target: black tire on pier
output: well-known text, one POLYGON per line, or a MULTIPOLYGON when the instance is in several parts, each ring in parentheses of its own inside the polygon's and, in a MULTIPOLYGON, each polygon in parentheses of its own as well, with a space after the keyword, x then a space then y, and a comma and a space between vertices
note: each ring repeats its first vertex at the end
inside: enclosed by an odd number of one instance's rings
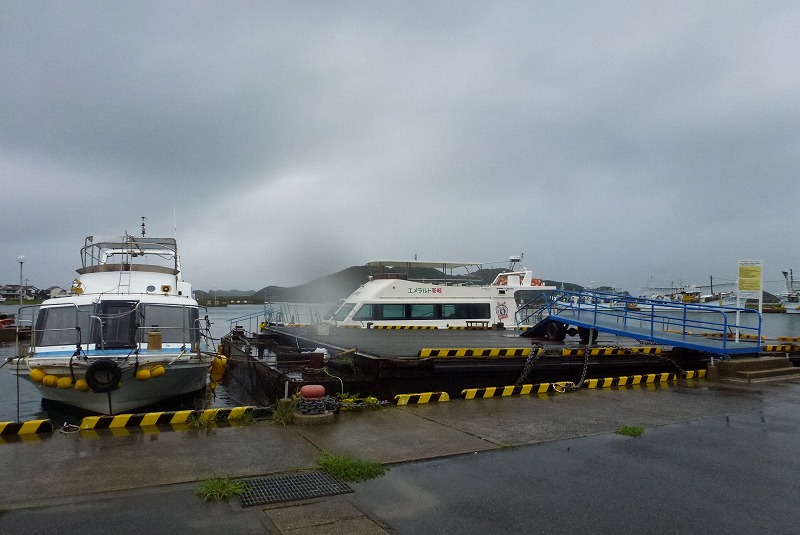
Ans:
POLYGON ((558 322, 549 322, 546 327, 546 338, 551 341, 563 341, 566 335, 567 328, 566 324, 558 322))
POLYGON ((598 330, 593 328, 591 329, 583 327, 578 327, 578 335, 582 344, 588 344, 591 336, 591 340, 592 342, 596 341, 598 334, 598 330))

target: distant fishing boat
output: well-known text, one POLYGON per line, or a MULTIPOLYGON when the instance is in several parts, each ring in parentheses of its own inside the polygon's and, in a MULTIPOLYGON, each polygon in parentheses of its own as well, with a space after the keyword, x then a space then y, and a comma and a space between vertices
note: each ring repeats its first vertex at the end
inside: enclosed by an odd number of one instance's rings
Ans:
POLYGON ((793 314, 800 313, 800 281, 793 279, 793 272, 791 269, 788 271, 782 271, 786 282, 786 291, 778 295, 787 313, 791 313, 793 314))
MULTIPOLYGON (((701 286, 691 284, 660 287, 652 287, 643 288, 643 297, 649 301, 645 309, 650 310, 668 311, 675 308, 675 305, 686 304, 696 304, 711 307, 719 306, 724 307, 737 307, 737 294, 733 289, 734 283, 717 284, 717 291, 715 291, 713 277, 710 277, 710 285, 701 286)), ((710 307, 709 312, 714 310, 710 307)))
POLYGON ((18 340, 25 340, 29 337, 30 333, 29 329, 20 328, 16 323, 16 315, 9 313, 0 313, 0 342, 14 342, 18 340))
POLYGON ((198 304, 193 297, 191 285, 182 279, 176 239, 144 237, 144 227, 141 237, 127 235, 119 237, 87 237, 81 252, 82 265, 69 293, 45 300, 39 307, 21 307, 20 316, 27 312, 33 318, 32 334, 27 354, 10 360, 6 368, 19 377, 27 379, 43 398, 98 413, 117 414, 170 398, 204 389, 214 355, 209 353, 201 327, 198 304))

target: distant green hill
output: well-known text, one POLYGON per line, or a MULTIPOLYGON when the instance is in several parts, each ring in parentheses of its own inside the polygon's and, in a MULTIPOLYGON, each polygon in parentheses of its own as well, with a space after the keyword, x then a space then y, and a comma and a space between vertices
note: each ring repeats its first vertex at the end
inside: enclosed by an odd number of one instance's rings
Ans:
MULTIPOLYGON (((369 280, 370 270, 367 265, 350 267, 333 274, 327 275, 304 284, 293 287, 268 286, 257 291, 216 291, 217 300, 233 300, 246 299, 252 302, 266 302, 329 303, 337 302, 345 298, 360 286, 369 280)), ((411 268, 407 274, 410 279, 441 279, 445 278, 441 271, 429 268, 411 268)), ((499 273, 505 270, 501 268, 476 271, 470 280, 484 284, 490 284, 499 273)), ((547 285, 552 285, 572 291, 579 291, 582 287, 575 284, 549 280, 542 280, 547 285)), ((214 292, 195 290, 195 296, 199 301, 214 300, 214 292)), ((467 280, 467 277, 447 277, 453 280, 467 280)), ((398 273, 407 270, 392 269, 386 271, 398 273)))

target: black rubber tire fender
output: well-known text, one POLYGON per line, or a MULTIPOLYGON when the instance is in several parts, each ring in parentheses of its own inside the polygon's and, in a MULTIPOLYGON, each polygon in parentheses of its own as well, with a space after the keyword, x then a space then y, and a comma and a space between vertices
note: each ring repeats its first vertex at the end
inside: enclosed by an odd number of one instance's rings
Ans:
POLYGON ((560 322, 551 321, 546 327, 546 338, 551 341, 563 341, 566 335, 567 330, 566 325, 560 322))
POLYGON ((86 371, 86 381, 93 392, 100 393, 108 392, 117 388, 121 379, 121 369, 117 363, 109 359, 100 359, 93 362, 86 371))

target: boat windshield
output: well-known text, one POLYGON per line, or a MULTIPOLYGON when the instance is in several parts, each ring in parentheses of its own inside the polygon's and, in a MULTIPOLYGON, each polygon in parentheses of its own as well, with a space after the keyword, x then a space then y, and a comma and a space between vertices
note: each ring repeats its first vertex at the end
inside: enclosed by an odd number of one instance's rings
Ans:
POLYGON ((100 321, 94 325, 93 340, 98 348, 115 349, 133 348, 137 345, 135 340, 136 328, 136 310, 138 302, 134 301, 102 301, 99 305, 99 314, 92 317, 100 321))
POLYGON ((35 341, 36 345, 43 346, 76 345, 86 342, 90 333, 91 321, 90 317, 93 309, 93 305, 83 305, 81 306, 61 306, 44 308, 40 309, 36 320, 35 341))
POLYGON ((199 310, 195 307, 190 307, 174 305, 147 304, 142 307, 143 311, 140 325, 139 342, 146 343, 149 331, 158 331, 162 333, 162 340, 166 343, 192 343, 198 341, 199 310))
POLYGON ((135 348, 137 344, 146 343, 149 331, 158 331, 162 333, 162 340, 166 343, 193 343, 199 341, 199 311, 197 307, 178 305, 152 304, 142 304, 137 301, 107 301, 94 305, 48 307, 40 309, 36 322, 36 338, 34 342, 36 346, 58 346, 94 343, 98 349, 116 349, 135 348))
POLYGON ((540 290, 519 290, 514 292, 514 298, 517 306, 524 304, 533 305, 545 305, 548 301, 546 293, 540 290))
POLYGON ((356 305, 356 303, 344 303, 333 316, 334 321, 344 321, 356 305))

